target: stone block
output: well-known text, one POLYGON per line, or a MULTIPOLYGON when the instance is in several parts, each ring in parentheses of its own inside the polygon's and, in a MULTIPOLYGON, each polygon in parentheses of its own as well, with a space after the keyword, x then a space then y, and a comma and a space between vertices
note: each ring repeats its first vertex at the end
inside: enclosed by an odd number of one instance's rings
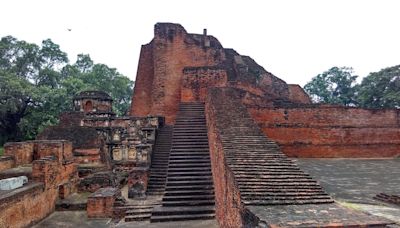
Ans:
POLYGON ((6 170, 11 168, 15 167, 15 160, 13 156, 1 156, 0 159, 0 171, 6 170))
POLYGON ((89 218, 103 218, 112 217, 113 215, 113 206, 116 199, 116 198, 121 196, 121 191, 117 188, 113 188, 109 187, 111 188, 102 188, 98 190, 90 196, 88 197, 87 206, 87 214, 89 218))
POLYGON ((11 190, 22 187, 22 186, 28 182, 28 178, 25 176, 21 176, 17 177, 14 177, 0 180, 0 190, 11 190))

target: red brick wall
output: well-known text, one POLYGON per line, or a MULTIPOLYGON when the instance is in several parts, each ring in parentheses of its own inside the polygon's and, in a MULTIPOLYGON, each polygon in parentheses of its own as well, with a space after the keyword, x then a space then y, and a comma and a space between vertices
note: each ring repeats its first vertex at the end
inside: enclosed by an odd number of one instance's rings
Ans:
POLYGON ((4 155, 13 156, 15 160, 15 165, 17 166, 25 164, 29 164, 32 163, 34 156, 34 144, 31 140, 27 142, 16 142, 6 143, 4 146, 4 155))
POLYGON ((154 77, 153 58, 153 42, 146 45, 142 45, 141 50, 138 67, 134 90, 134 95, 132 98, 131 109, 130 114, 136 116, 145 116, 149 114, 151 109, 152 86, 154 77))
POLYGON ((182 26, 175 24, 156 24, 154 38, 151 43, 152 55, 153 64, 147 64, 151 61, 149 52, 143 61, 143 67, 152 65, 154 79, 151 81, 151 67, 146 71, 138 69, 137 79, 139 83, 135 87, 133 98, 133 102, 131 115, 136 116, 141 116, 149 114, 166 116, 166 123, 173 123, 178 109, 178 105, 181 99, 181 87, 184 67, 208 66, 212 66, 221 61, 222 54, 222 49, 210 48, 204 47, 202 43, 199 43, 189 34, 185 30, 182 26), (144 98, 144 94, 152 99, 150 102, 144 98), (147 93, 151 84, 151 93, 147 93))
POLYGON ((89 218, 101 218, 112 217, 113 215, 113 206, 115 201, 117 197, 121 196, 121 193, 119 189, 108 187, 110 188, 102 188, 98 190, 90 196, 89 197, 87 203, 87 214, 89 218))
POLYGON ((288 156, 295 157, 392 157, 400 155, 400 125, 399 110, 379 110, 339 107, 289 108, 249 108, 249 112, 269 138, 277 141, 288 156))
POLYGON ((15 167, 15 161, 13 157, 11 156, 0 156, 0 171, 1 171, 15 167))
MULTIPOLYGON (((76 164, 65 159, 72 155, 72 147, 71 143, 63 141, 54 142, 50 141, 32 141, 25 143, 19 143, 19 145, 34 145, 31 149, 31 154, 35 149, 40 159, 32 161, 32 178, 29 184, 21 188, 15 190, 6 195, 0 195, 0 227, 24 227, 39 221, 54 211, 56 201, 59 195, 60 186, 62 186, 62 196, 65 197, 76 191, 76 187, 78 180, 78 176, 76 164), (55 155, 55 157, 47 155, 55 155)), ((15 143, 11 145, 17 145, 15 143)))
POLYGON ((213 87, 221 87, 227 85, 227 73, 225 70, 221 69, 205 67, 200 67, 196 68, 185 68, 184 70, 183 81, 181 91, 181 102, 189 102, 202 101, 204 102, 206 97, 208 88, 213 87))
POLYGON ((388 109, 379 110, 343 107, 317 107, 313 108, 276 108, 272 109, 268 108, 250 108, 249 111, 255 120, 260 123, 268 124, 273 126, 279 124, 279 125, 321 127, 328 127, 332 126, 345 127, 399 127, 400 125, 399 111, 388 109))
POLYGON ((296 84, 289 84, 289 100, 295 103, 298 103, 311 104, 311 100, 307 93, 298 85, 296 84))
POLYGON ((55 204, 57 197, 57 189, 51 189, 47 191, 43 191, 43 185, 35 185, 34 187, 25 189, 20 189, 21 193, 0 201, 0 227, 27 227, 39 221, 53 212, 55 208, 55 204))
POLYGON ((70 126, 80 126, 81 124, 81 122, 84 117, 84 112, 62 112, 60 116, 60 121, 59 126, 69 127, 70 126))
POLYGON ((60 163, 66 160, 71 161, 73 160, 72 147, 72 143, 68 141, 62 141, 42 140, 36 140, 38 141, 34 141, 34 159, 37 159, 49 156, 54 156, 58 161, 60 163))
POLYGON ((239 88, 255 95, 269 100, 280 99, 303 103, 310 103, 308 96, 298 85, 289 86, 282 80, 268 72, 248 56, 241 55, 232 49, 224 49, 217 39, 209 35, 188 34, 180 24, 160 23, 155 25, 153 39, 149 44, 142 46, 130 115, 135 116, 158 115, 165 116, 167 125, 173 123, 178 109, 179 101, 192 101, 198 99, 204 99, 206 92, 206 88, 224 86, 239 88), (219 68, 225 70, 227 81, 224 75, 213 75, 212 71, 202 71, 198 69, 194 72, 183 70, 198 68, 219 68))
POLYGON ((241 202, 240 194, 238 186, 235 180, 234 175, 226 163, 225 156, 220 136, 216 125, 215 114, 215 110, 208 97, 206 104, 206 113, 208 133, 209 144, 214 186, 216 206, 216 217, 221 227, 242 227, 246 221, 243 221, 244 212, 244 208, 241 202))

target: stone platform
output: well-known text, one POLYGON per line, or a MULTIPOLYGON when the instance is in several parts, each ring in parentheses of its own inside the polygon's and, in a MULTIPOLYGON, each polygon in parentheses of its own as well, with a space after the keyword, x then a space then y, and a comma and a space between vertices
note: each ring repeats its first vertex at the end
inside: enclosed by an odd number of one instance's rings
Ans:
POLYGON ((382 192, 386 193, 400 195, 400 159, 298 159, 297 162, 300 167, 311 175, 320 182, 320 183, 328 193, 337 200, 342 200, 348 202, 377 204, 379 201, 373 199, 374 196, 382 192))
POLYGON ((386 218, 400 224, 400 207, 374 199, 373 197, 380 193, 384 193, 398 195, 400 194, 400 159, 298 159, 297 164, 305 171, 312 175, 335 200, 344 206, 370 214, 386 218))

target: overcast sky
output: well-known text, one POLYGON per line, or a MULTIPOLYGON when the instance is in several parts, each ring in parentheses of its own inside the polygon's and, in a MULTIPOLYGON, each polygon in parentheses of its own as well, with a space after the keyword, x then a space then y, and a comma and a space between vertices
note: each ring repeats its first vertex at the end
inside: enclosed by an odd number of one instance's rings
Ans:
POLYGON ((19 39, 39 44, 48 37, 61 46, 62 50, 68 53, 71 62, 76 61, 76 55, 80 53, 88 53, 96 63, 103 63, 116 68, 123 74, 134 80, 136 76, 137 64, 141 45, 149 42, 153 36, 153 25, 158 22, 170 22, 182 24, 189 33, 202 33, 203 28, 208 28, 208 35, 213 35, 227 48, 233 48, 241 54, 250 56, 266 69, 287 82, 303 85, 313 77, 333 66, 351 66, 359 76, 365 76, 370 72, 400 64, 400 1, 378 0, 374 1, 362 0, 291 0, 261 1, 207 0, 196 1, 170 0, 145 0, 141 1, 129 0, 96 1, 82 0, 0 0, 1 11, 0 16, 0 36, 12 35, 19 39))

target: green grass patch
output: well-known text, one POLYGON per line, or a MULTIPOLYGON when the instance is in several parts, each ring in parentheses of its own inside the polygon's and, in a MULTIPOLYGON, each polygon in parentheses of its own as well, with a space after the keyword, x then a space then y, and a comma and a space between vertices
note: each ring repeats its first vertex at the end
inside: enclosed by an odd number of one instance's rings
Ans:
POLYGON ((2 147, 0 147, 0 156, 2 156, 4 151, 4 148, 2 147))

